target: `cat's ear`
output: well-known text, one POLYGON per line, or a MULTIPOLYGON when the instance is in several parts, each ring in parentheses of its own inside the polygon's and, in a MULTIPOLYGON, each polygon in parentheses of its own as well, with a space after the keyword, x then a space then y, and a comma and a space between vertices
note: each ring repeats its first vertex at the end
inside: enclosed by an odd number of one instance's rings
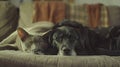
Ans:
POLYGON ((24 41, 30 36, 28 32, 27 32, 22 28, 19 27, 17 30, 19 36, 22 41, 24 41))

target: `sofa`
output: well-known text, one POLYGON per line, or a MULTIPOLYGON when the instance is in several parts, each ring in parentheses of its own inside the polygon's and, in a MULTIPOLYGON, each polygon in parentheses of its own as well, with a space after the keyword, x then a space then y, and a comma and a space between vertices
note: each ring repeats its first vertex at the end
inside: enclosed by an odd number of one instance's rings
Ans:
MULTIPOLYGON (((89 55, 73 56, 66 56, 50 55, 37 55, 29 53, 19 51, 11 50, 0 50, 0 67, 120 67, 120 56, 116 56, 100 55, 89 55)), ((4 39, 19 27, 26 27, 30 25, 28 24, 32 24, 33 20, 33 13, 34 11, 33 6, 33 2, 23 3, 21 5, 19 9, 13 6, 13 5, 6 1, 0 1, 0 5, 3 5, 0 7, 0 11, 2 10, 6 10, 4 11, 1 12, 5 12, 6 11, 6 13, 4 13, 0 13, 0 18, 4 18, 2 17, 5 16, 9 15, 7 19, 6 17, 1 21, 0 22, 0 29, 3 29, 1 30, 0 31, 0 36, 1 42, 4 39), (9 10, 6 8, 8 10, 3 9, 2 7, 6 7, 10 8, 11 11, 7 12, 9 10), (11 16, 14 15, 13 18, 9 18, 12 20, 8 20, 9 16, 11 16), (13 14, 9 12, 12 12, 11 8, 15 8, 13 10, 13 14), (8 7, 8 5, 12 5, 12 7, 8 7), (7 13, 9 13, 12 15, 6 14, 7 13), (5 34, 6 32, 7 34, 7 35, 5 34), (3 26, 1 25, 4 24, 3 26), (5 21, 6 20, 8 21, 5 21), (4 27, 6 28, 3 28, 4 27), (12 32, 9 32, 10 31, 12 32), (3 37, 4 36, 6 37, 3 37)), ((108 9, 110 25, 111 26, 119 25, 120 13, 120 7, 118 6, 108 6, 107 5, 108 9)))

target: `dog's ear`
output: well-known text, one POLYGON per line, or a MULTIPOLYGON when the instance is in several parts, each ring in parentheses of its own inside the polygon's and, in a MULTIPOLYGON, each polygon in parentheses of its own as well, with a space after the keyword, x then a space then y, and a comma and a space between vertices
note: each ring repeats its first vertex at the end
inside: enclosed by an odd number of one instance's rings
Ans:
POLYGON ((43 36, 44 40, 48 42, 50 44, 51 44, 52 36, 54 32, 55 31, 51 30, 49 31, 45 34, 43 36))
POLYGON ((50 30, 50 31, 43 35, 43 38, 48 45, 47 53, 54 55, 57 55, 58 51, 58 50, 53 44, 53 37, 52 37, 55 31, 56 30, 50 30))
POLYGON ((30 36, 29 33, 27 33, 24 29, 19 27, 17 30, 18 34, 22 41, 25 41, 27 37, 28 38, 30 36))
POLYGON ((57 29, 53 29, 51 30, 44 35, 43 34, 43 38, 46 39, 44 40, 48 42, 48 44, 52 45, 53 35, 55 31, 56 33, 57 29))

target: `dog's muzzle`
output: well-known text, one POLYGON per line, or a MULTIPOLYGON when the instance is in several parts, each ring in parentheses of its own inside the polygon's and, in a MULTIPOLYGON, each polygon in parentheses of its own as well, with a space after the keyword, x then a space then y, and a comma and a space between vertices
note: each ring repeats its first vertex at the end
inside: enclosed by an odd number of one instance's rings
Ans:
POLYGON ((66 56, 75 56, 76 54, 76 52, 72 49, 67 47, 63 47, 60 51, 59 49, 59 55, 66 56))
POLYGON ((71 55, 71 49, 69 48, 63 48, 63 54, 66 55, 71 55))

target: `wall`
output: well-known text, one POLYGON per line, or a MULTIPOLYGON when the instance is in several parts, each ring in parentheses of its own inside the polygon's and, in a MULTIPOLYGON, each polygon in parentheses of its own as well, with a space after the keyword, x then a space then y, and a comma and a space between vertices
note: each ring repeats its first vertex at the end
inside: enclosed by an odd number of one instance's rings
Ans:
POLYGON ((80 4, 89 3, 87 4, 96 3, 102 3, 106 5, 115 5, 120 6, 120 0, 76 0, 76 4, 80 4))

